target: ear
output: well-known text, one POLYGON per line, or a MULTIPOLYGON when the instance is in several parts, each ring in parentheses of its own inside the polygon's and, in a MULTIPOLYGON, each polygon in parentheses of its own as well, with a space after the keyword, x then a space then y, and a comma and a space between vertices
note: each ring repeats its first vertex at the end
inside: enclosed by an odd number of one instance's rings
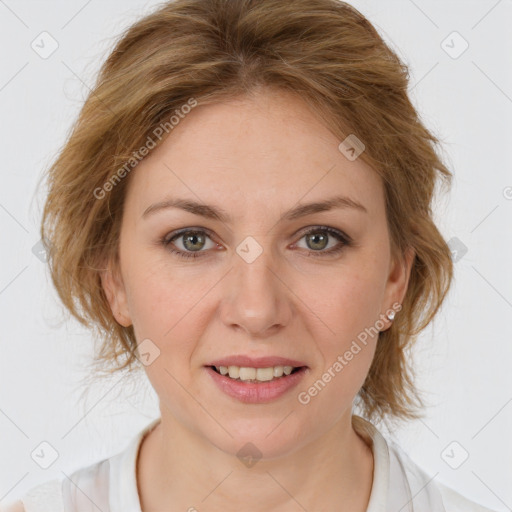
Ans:
POLYGON ((126 291, 118 262, 110 259, 107 263, 106 268, 101 271, 100 275, 102 287, 109 303, 112 313, 117 322, 126 328, 132 324, 131 317, 129 311, 126 291))
POLYGON ((387 326, 390 327, 392 322, 387 318, 387 314, 390 310, 394 310, 399 315, 399 311, 392 305, 402 304, 407 291, 412 267, 416 254, 414 248, 408 247, 404 253, 398 256, 393 257, 390 265, 388 277, 385 290, 385 299, 383 305, 384 311, 382 315, 387 326))

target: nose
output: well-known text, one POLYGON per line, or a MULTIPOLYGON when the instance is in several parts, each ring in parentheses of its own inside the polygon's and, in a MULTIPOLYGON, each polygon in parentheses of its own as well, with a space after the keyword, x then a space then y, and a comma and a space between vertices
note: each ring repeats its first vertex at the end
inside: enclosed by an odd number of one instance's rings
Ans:
POLYGON ((242 330, 252 338, 263 338, 273 335, 289 323, 292 315, 291 292, 273 261, 269 250, 265 250, 253 261, 241 257, 238 253, 233 255, 233 268, 223 281, 223 297, 220 309, 221 318, 225 325, 232 329, 242 330))

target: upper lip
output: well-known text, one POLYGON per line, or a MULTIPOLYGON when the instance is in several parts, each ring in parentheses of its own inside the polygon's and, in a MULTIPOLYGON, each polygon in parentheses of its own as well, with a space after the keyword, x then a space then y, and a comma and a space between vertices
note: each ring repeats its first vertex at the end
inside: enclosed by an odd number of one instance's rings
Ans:
POLYGON ((243 355, 234 355, 215 360, 204 366, 234 366, 243 367, 264 368, 278 366, 289 366, 298 367, 307 366, 302 362, 287 358, 275 356, 258 357, 256 358, 243 355))

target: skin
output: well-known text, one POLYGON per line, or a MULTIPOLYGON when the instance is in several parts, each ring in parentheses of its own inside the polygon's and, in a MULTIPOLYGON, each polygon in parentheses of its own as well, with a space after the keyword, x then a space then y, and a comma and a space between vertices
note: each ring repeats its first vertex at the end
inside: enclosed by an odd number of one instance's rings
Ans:
MULTIPOLYGON (((369 337, 367 345, 305 406, 296 399, 299 392, 307 390, 348 349, 361 331, 375 324, 396 303, 403 302, 414 254, 410 250, 401 261, 392 259, 385 209, 384 190, 380 177, 359 158, 351 162, 337 149, 340 142, 297 95, 266 89, 225 103, 197 106, 173 130, 170 136, 132 171, 126 198, 119 247, 120 263, 102 274, 102 283, 116 320, 125 327, 133 324, 138 342, 148 338, 160 349, 160 355, 144 369, 160 400, 161 423, 142 441, 137 468, 138 488, 143 512, 178 510, 224 511, 228 510, 275 511, 366 511, 373 477, 373 458, 370 446, 351 426, 352 403, 370 368, 378 337, 369 337), (299 386, 281 397, 266 404, 245 404, 220 392, 203 366, 217 358, 236 354, 256 356, 277 355, 300 360, 309 367, 299 386), (220 223, 173 207, 142 217, 148 206, 176 196, 218 206, 232 216, 232 222, 220 223), (278 221, 282 214, 295 206, 332 197, 342 193, 365 206, 367 213, 353 208, 334 209, 289 221, 278 221), (204 256, 189 260, 174 255, 159 240, 181 228, 207 229, 209 238, 186 245, 183 236, 174 240, 174 249, 191 252, 199 247, 204 256), (341 243, 331 236, 323 246, 302 233, 307 229, 326 225, 350 235, 354 243, 333 256, 318 255, 341 243), (236 249, 248 235, 254 238, 264 251, 250 264, 237 254, 236 249), (246 467, 235 454, 249 441, 263 454, 254 466, 246 467)), ((382 331, 391 326, 386 318, 382 331)))

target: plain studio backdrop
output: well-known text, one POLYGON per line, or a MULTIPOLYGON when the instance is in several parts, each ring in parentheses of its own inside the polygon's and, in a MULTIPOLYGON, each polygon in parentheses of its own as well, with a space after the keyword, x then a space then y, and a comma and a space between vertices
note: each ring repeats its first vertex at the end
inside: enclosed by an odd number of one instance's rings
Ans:
MULTIPOLYGON (((423 420, 412 422, 392 433, 409 455, 435 479, 445 483, 472 499, 498 511, 512 510, 512 345, 510 321, 512 317, 512 159, 510 148, 512 137, 512 2, 508 0, 386 0, 351 1, 373 24, 410 67, 410 95, 424 122, 444 143, 442 154, 455 176, 451 194, 435 203, 436 220, 454 253, 455 277, 452 290, 434 324, 420 336, 414 351, 419 383, 430 405, 423 420)), ((41 174, 61 148, 100 65, 120 32, 158 4, 151 0, 50 0, 0 0, 0 83, 1 147, 0 228, 1 238, 0 293, 1 336, 0 379, 0 504, 12 501, 33 486, 119 452, 140 429, 159 414, 156 395, 145 378, 131 381, 116 374, 109 383, 92 386, 85 400, 80 399, 84 390, 79 382, 94 349, 90 334, 63 314, 37 244, 43 192, 35 193, 41 174)))

